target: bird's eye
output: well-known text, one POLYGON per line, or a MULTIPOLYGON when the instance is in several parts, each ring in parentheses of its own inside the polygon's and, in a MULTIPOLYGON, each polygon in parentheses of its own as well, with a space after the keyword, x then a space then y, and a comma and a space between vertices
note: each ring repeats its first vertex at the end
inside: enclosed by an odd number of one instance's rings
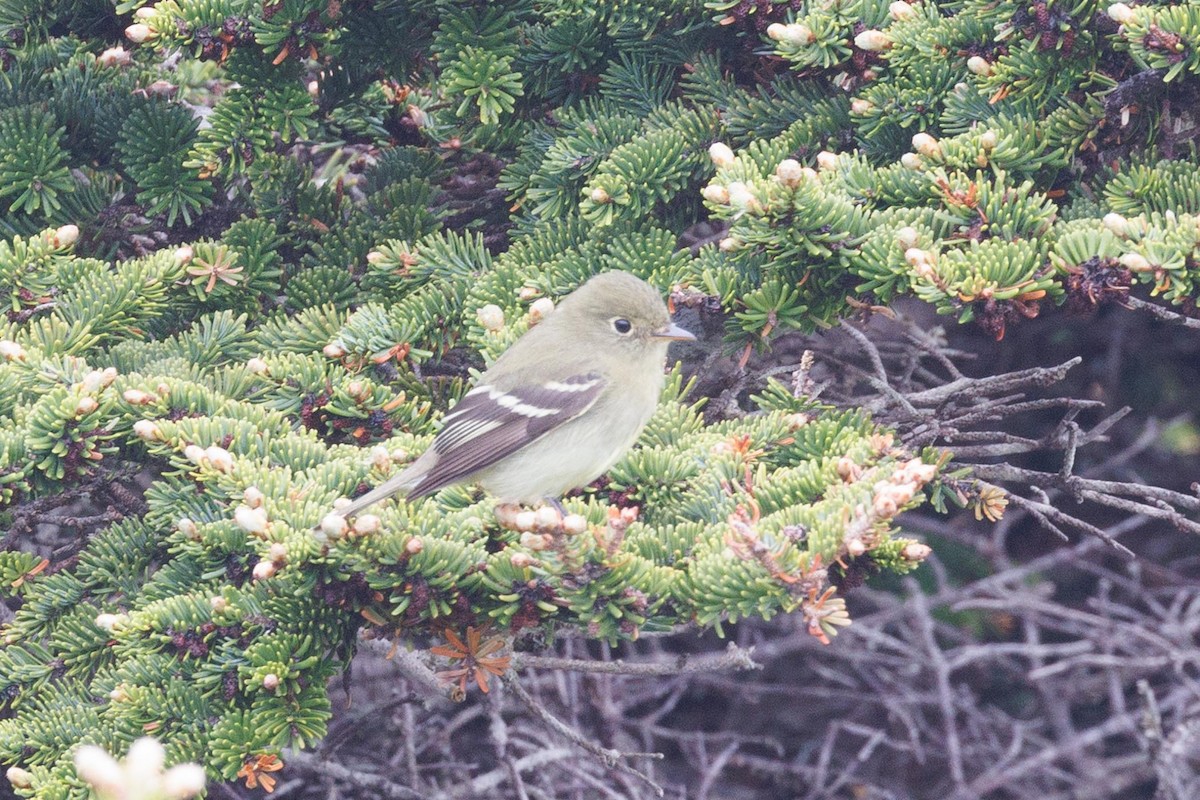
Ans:
POLYGON ((632 325, 629 320, 622 318, 617 318, 612 321, 613 329, 619 334, 627 334, 632 330, 632 325))

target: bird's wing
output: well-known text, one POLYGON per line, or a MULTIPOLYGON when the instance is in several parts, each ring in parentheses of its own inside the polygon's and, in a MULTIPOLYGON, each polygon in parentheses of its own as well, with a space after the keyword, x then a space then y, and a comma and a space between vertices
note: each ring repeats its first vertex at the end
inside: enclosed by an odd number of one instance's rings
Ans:
POLYGON ((432 445, 437 460, 408 493, 410 500, 422 497, 494 463, 563 424, 581 415, 594 405, 607 383, 600 373, 595 371, 568 377, 562 380, 522 385, 504 390, 486 384, 475 387, 443 418, 443 427, 432 445))

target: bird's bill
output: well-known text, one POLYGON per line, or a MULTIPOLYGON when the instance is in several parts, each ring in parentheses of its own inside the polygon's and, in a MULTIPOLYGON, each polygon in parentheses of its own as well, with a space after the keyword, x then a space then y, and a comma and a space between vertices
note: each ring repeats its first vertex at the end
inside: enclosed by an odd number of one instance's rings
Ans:
POLYGON ((695 341, 696 337, 688 331, 672 323, 666 327, 658 330, 653 333, 653 337, 675 341, 695 341))

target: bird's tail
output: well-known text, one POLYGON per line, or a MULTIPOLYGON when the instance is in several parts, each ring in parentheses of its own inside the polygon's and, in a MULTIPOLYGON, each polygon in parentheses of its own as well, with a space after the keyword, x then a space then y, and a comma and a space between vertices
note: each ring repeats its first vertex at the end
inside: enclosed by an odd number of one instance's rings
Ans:
POLYGON ((367 493, 353 500, 350 504, 337 509, 334 513, 347 519, 357 514, 372 505, 400 493, 405 493, 418 483, 425 470, 422 465, 415 463, 398 474, 390 478, 367 493))

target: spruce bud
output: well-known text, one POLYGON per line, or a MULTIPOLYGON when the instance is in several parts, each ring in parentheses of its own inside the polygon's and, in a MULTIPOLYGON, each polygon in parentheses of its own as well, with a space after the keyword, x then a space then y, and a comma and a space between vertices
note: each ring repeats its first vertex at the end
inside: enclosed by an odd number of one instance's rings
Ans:
POLYGON ((735 159, 734 153, 726 144, 719 142, 714 142, 709 148, 709 155, 714 165, 719 168, 729 166, 733 164, 735 159))

